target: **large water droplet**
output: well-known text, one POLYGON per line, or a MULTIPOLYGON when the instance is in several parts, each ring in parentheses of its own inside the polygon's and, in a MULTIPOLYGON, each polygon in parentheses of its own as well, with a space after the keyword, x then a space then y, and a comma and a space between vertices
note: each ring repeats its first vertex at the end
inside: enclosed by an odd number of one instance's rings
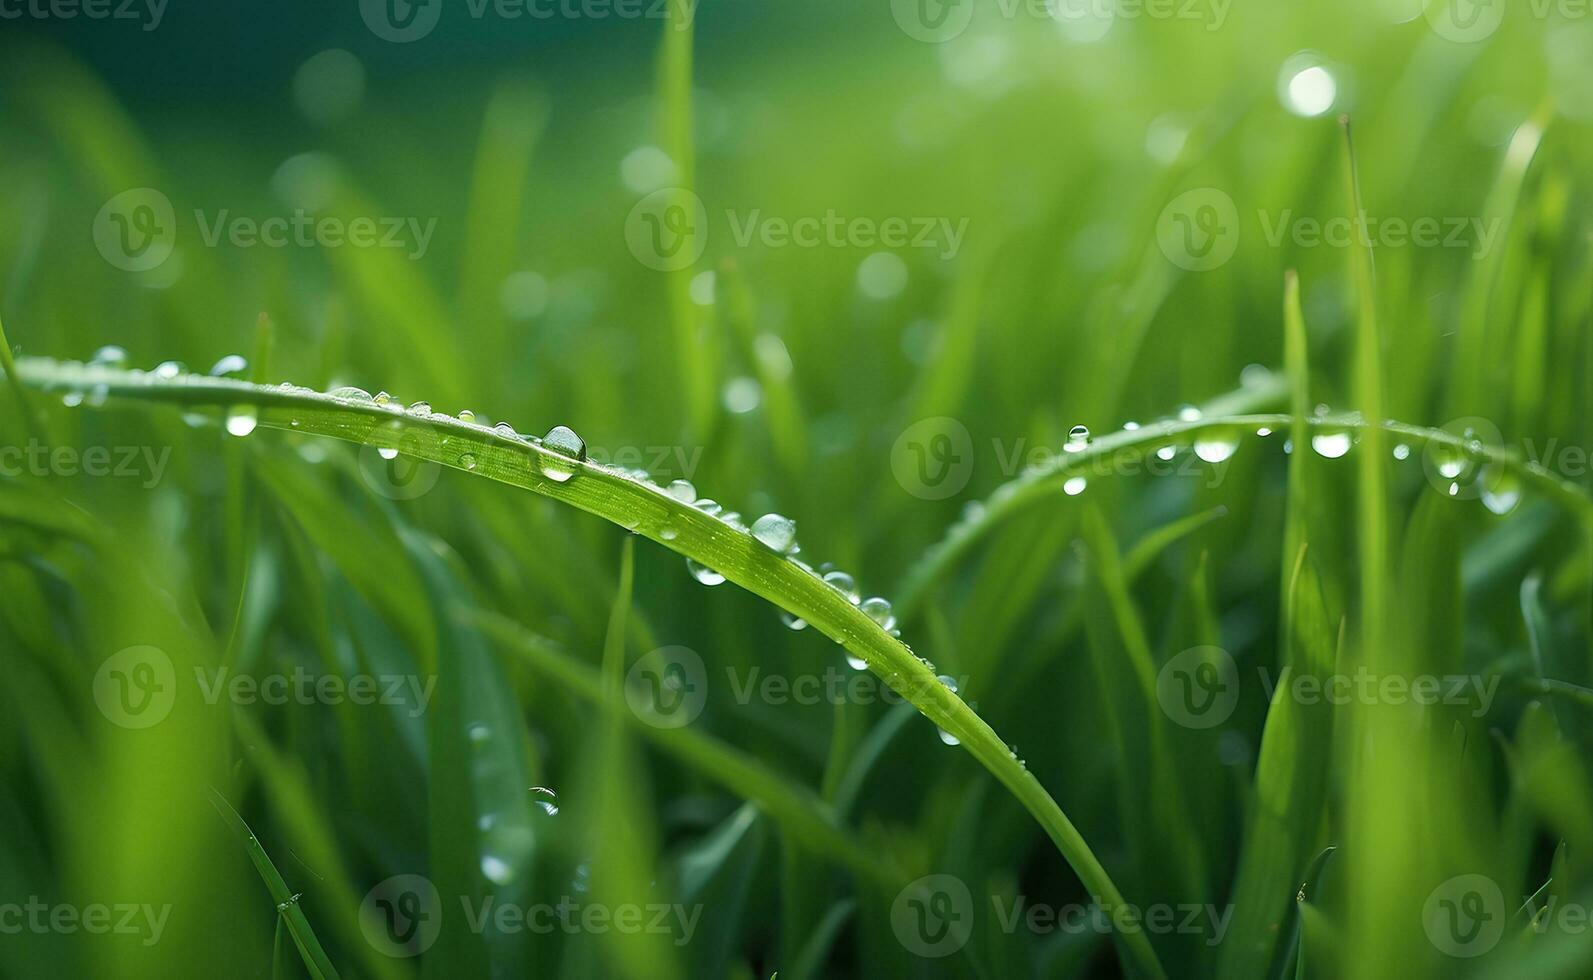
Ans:
POLYGON ((838 570, 826 572, 822 577, 823 581, 841 593, 854 605, 858 604, 861 598, 854 578, 848 573, 838 570))
POLYGON ((156 378, 166 380, 173 379, 186 372, 186 368, 180 361, 168 360, 159 364, 152 372, 156 378))
POLYGON ((725 576, 693 560, 688 558, 686 564, 689 572, 699 583, 709 586, 717 586, 726 581, 725 576))
POLYGON ((243 374, 248 368, 247 360, 239 354, 228 354, 219 359, 213 366, 209 372, 212 377, 226 377, 243 374))
POLYGON ((702 498, 693 502, 693 506, 711 516, 718 516, 722 509, 720 504, 716 501, 710 498, 702 498))
POLYGON ((1090 429, 1086 426, 1081 424, 1073 426, 1063 447, 1066 452, 1080 452, 1088 446, 1091 436, 1090 429))
POLYGON ((329 393, 331 397, 354 402, 369 402, 373 400, 371 395, 366 391, 360 388, 351 386, 345 386, 334 389, 329 393))
POLYGON ((896 619, 893 613, 891 603, 882 597, 871 597, 861 602, 860 609, 882 628, 888 631, 894 628, 896 624, 896 619))
POLYGON ((494 883, 500 885, 507 885, 513 881, 514 875, 512 867, 505 861, 497 856, 488 854, 481 857, 481 869, 484 876, 494 883))
POLYGON ((1071 496, 1076 496, 1082 493, 1087 487, 1087 479, 1082 476, 1074 476, 1065 481, 1063 485, 1063 490, 1066 495, 1071 496))
POLYGON ((751 532, 758 541, 774 551, 783 554, 791 550, 796 542, 796 527, 793 521, 779 514, 770 513, 758 518, 752 526, 751 532))
POLYGON ((691 504, 697 501, 697 492, 695 486, 689 481, 681 479, 670 482, 666 489, 669 495, 682 503, 691 504))
MULTIPOLYGON (((542 439, 542 446, 557 456, 578 462, 586 461, 587 450, 583 439, 568 427, 560 425, 551 429, 542 439)), ((579 467, 562 462, 556 458, 543 456, 539 461, 543 474, 556 482, 566 482, 574 476, 579 467)))
POLYGON ((1194 452, 1198 457, 1206 462, 1214 464, 1224 462, 1232 456, 1238 447, 1238 440, 1231 437, 1209 434, 1196 439, 1194 446, 1194 452))
POLYGON ((849 666, 853 669, 861 671, 868 668, 867 661, 850 653, 846 653, 846 660, 849 666))
POLYGON ((1394 446, 1392 452, 1395 459, 1400 460, 1408 459, 1411 453, 1411 447, 1403 442, 1394 446))
POLYGON ((467 408, 463 408, 456 414, 460 421, 469 423, 475 421, 475 415, 473 411, 467 408))
POLYGON ((106 345, 98 349, 92 356, 89 362, 91 366, 114 367, 120 367, 126 364, 128 357, 126 350, 118 345, 106 345))
POLYGON ((1182 421, 1196 421, 1202 418, 1202 414, 1199 408, 1187 404, 1180 407, 1177 412, 1178 419, 1182 421))
POLYGON ((229 434, 239 437, 249 436, 257 428, 258 418, 253 406, 241 406, 229 410, 226 417, 225 426, 229 434))
POLYGON ((1479 477, 1483 486, 1480 498, 1485 507, 1495 515, 1503 516, 1509 514, 1519 505, 1522 495, 1520 482, 1515 475, 1506 471, 1497 471, 1492 467, 1485 467, 1479 477))
POLYGON ((954 746, 960 745, 960 740, 949 732, 943 729, 937 728, 937 732, 940 739, 945 745, 954 746))
POLYGON ((780 610, 780 620, 786 627, 794 631, 798 631, 806 629, 808 625, 807 621, 784 610, 780 610))
POLYGON ((408 414, 422 416, 431 414, 431 407, 429 403, 423 400, 412 403, 408 408, 408 414))
POLYGON ((1322 457, 1332 459, 1341 458, 1349 452, 1352 444, 1352 435, 1348 432, 1314 434, 1311 438, 1312 448, 1322 457))

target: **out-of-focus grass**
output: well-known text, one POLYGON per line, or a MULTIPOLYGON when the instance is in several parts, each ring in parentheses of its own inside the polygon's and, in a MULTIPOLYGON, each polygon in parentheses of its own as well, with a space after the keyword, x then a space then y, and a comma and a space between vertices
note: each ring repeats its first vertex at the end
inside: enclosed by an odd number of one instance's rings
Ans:
MULTIPOLYGON (((896 604, 903 639, 950 677, 1077 827, 1088 850, 1057 849, 1014 792, 905 708, 737 696, 738 684, 851 669, 821 629, 787 630, 757 594, 696 583, 650 524, 633 547, 613 525, 496 481, 486 452, 414 496, 378 452, 320 439, 265 393, 255 409, 133 404, 112 379, 29 394, 36 423, 7 388, 0 498, 0 640, 8 654, 0 749, 0 909, 131 904, 167 911, 159 935, 25 927, 0 937, 0 976, 191 976, 229 962, 252 974, 299 975, 321 955, 343 976, 1109 976, 1146 971, 1127 932, 1002 926, 1013 899, 1056 909, 1092 899, 1068 861, 1093 854, 1132 907, 1211 905, 1223 933, 1160 931, 1142 937, 1170 976, 1581 976, 1593 939, 1560 915, 1589 901, 1593 806, 1587 761, 1593 535, 1585 450, 1593 439, 1593 370, 1586 22, 1514 10, 1485 44, 1448 41, 1416 9, 1368 0, 1334 8, 1231 8, 1222 21, 1122 17, 1095 43, 991 4, 944 45, 908 38, 885 3, 763 12, 669 5, 674 21, 603 25, 537 57, 446 60, 458 35, 393 47, 336 18, 289 66, 330 45, 354 50, 369 74, 358 108, 319 128, 295 115, 288 68, 248 99, 158 96, 106 82, 119 68, 21 29, 0 38, 0 318, 23 354, 78 359, 116 343, 136 367, 249 353, 256 382, 381 389, 536 433, 568 423, 600 452, 742 511, 795 517, 805 562, 832 561, 896 604), (205 246, 193 211, 265 217, 303 206, 327 216, 438 219, 428 249, 205 246), (967 219, 959 248, 772 247, 736 234, 751 217, 820 217, 967 219), (218 668, 246 677, 383 675, 435 681, 426 707, 203 697, 218 668), (1477 220, 1492 247, 1314 247, 1268 227, 1363 209, 1377 217, 1477 220), (174 256, 148 272, 105 262, 90 233, 107 199, 144 186, 170 199, 180 229, 174 256), (690 188, 705 203, 705 254, 670 272, 647 268, 626 245, 627 214, 660 186, 690 188), (1233 258, 1210 272, 1185 269, 1158 242, 1170 200, 1202 187, 1226 194, 1241 226, 1233 258), (656 728, 630 709, 618 678, 681 645, 704 662, 702 714, 685 729, 656 728), (485 900, 501 908, 671 906, 696 914, 690 933, 471 927, 485 900), (926 960, 893 912, 906 879, 950 874, 970 890, 968 940, 952 956, 926 960), (1303 699, 1289 683, 1364 671, 1390 678, 1461 677, 1498 688, 1488 704, 1303 699), (101 700, 107 658, 140 645, 159 648, 176 698, 160 724, 133 729, 101 700), (913 481, 912 426, 940 417, 968 431, 966 483, 942 496, 913 481), (1232 714, 1210 729, 1184 725, 1163 684, 1232 663, 1232 714), (383 943, 381 916, 402 914, 397 875, 423 875, 439 896, 428 950, 383 943), (91 476, 22 454, 33 438, 51 449, 147 448, 137 476, 91 476), (1335 80, 1332 105, 1312 119, 1287 112, 1278 90, 1310 63, 1335 80), (1179 451, 1162 475, 1097 465, 1166 442, 1179 451), (1339 111, 1354 117, 1357 195, 1347 193, 1339 111), (1063 450, 1079 423, 1095 433, 1084 452, 1063 450), (1205 417, 1156 428, 1188 403, 1205 417), (1058 458, 1025 473, 1036 447, 1058 458)), ((725 566, 733 579, 780 603, 773 580, 725 566)))

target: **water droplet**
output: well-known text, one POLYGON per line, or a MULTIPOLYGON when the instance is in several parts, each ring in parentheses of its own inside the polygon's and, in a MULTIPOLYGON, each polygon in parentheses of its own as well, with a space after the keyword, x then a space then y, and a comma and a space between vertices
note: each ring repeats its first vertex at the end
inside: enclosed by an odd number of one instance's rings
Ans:
POLYGON ((1064 446, 1064 451, 1074 453, 1079 452, 1086 448, 1089 443, 1091 435, 1088 427, 1081 424, 1073 427, 1069 432, 1067 440, 1064 446))
POLYGON ((702 498, 693 502, 693 506, 711 516, 716 516, 720 513, 722 509, 718 502, 710 498, 702 498))
POLYGON ((457 416, 460 421, 465 422, 473 422, 475 418, 474 412, 467 408, 459 411, 457 416))
POLYGON ((211 377, 227 377, 244 373, 248 368, 248 361, 239 354, 228 354, 219 359, 209 371, 211 377))
POLYGON ((474 470, 477 465, 477 459, 470 453, 461 454, 460 463, 463 468, 467 470, 474 470))
POLYGON ((429 403, 423 400, 412 403, 408 408, 408 414, 422 416, 431 414, 431 407, 429 403))
POLYGON ((126 364, 128 357, 126 350, 120 346, 112 345, 101 346, 94 354, 88 363, 93 366, 114 367, 120 367, 126 364))
POLYGON ((1273 430, 1268 427, 1263 426, 1256 429, 1256 436, 1264 438, 1270 436, 1273 430))
POLYGON ((896 619, 893 613, 891 603, 882 597, 871 597, 860 602, 860 609, 874 621, 887 631, 895 627, 896 619))
POLYGON ((238 437, 244 437, 249 435, 256 429, 258 422, 257 414, 252 406, 242 406, 230 410, 226 417, 225 427, 229 434, 238 437))
POLYGON ((1122 427, 1124 431, 1138 431, 1141 427, 1139 423, 1135 421, 1126 421, 1122 427))
POLYGON ((758 518, 752 526, 751 533, 761 543, 772 550, 782 554, 789 552, 796 543, 796 530, 795 523, 782 515, 771 513, 758 518))
POLYGON ((1519 505, 1522 495, 1520 483, 1514 475, 1506 471, 1497 471, 1492 467, 1485 467, 1480 476, 1483 487, 1480 498, 1485 507, 1493 514, 1503 516, 1510 513, 1519 505))
POLYGON ((952 692, 957 694, 958 688, 957 680, 949 675, 942 674, 937 677, 940 683, 952 692))
POLYGON ((170 380, 186 372, 186 368, 181 362, 170 360, 159 363, 152 373, 156 378, 170 380))
POLYGON ((1087 487, 1087 478, 1080 476, 1076 476, 1068 479, 1063 485, 1063 490, 1066 495, 1071 496, 1077 496, 1083 492, 1087 487))
POLYGON ((385 460, 392 460, 397 458, 399 454, 399 450, 395 447, 378 447, 377 451, 380 457, 385 460))
POLYGON ((1411 447, 1403 442, 1394 446, 1392 452, 1395 459, 1402 460, 1408 459, 1411 453, 1411 447))
POLYGON ((780 610, 780 620, 786 627, 794 631, 798 631, 806 629, 808 625, 807 621, 784 610, 780 610))
POLYGON ((499 435, 509 439, 519 440, 520 436, 511 424, 505 421, 500 421, 493 426, 493 431, 499 435))
POLYGON ((1171 445, 1167 445, 1156 449, 1156 455, 1160 460, 1169 461, 1175 457, 1177 450, 1175 446, 1171 445))
POLYGON ((373 401, 380 406, 387 407, 393 404, 395 398, 386 391, 379 391, 374 397, 373 401))
POLYGON ((478 722, 468 727, 467 734, 471 742, 478 744, 486 742, 490 737, 490 730, 487 725, 478 722))
POLYGON ((82 391, 73 390, 63 394, 62 399, 62 403, 67 407, 77 407, 81 405, 84 397, 82 391))
POLYGON ((501 858, 490 854, 482 856, 481 863, 481 869, 484 876, 494 883, 501 886, 511 883, 515 877, 512 867, 501 858))
POLYGON ((1337 433, 1320 433, 1312 436, 1311 441, 1312 448, 1320 455, 1325 458, 1334 459, 1342 457, 1350 451, 1352 440, 1350 432, 1339 432, 1337 433))
POLYGON ((722 400, 727 410, 734 414, 747 414, 757 409, 762 400, 762 387, 756 379, 749 377, 736 377, 727 381, 722 392, 722 400))
POLYGON ((868 665, 865 660, 850 653, 847 653, 845 658, 849 666, 853 669, 861 671, 868 669, 868 665))
POLYGON ((1280 93, 1285 107, 1298 116, 1315 117, 1323 115, 1332 108, 1337 97, 1337 83, 1332 73, 1325 67, 1319 64, 1309 64, 1310 55, 1293 57, 1284 66, 1284 78, 1280 80, 1280 93))
POLYGON ((1197 439, 1194 444, 1194 452, 1203 461, 1214 464, 1224 462, 1232 456, 1238 447, 1237 439, 1215 435, 1208 434, 1197 439))
POLYGON ((823 581, 841 593, 854 605, 860 603, 860 597, 855 580, 850 574, 839 570, 835 570, 825 573, 822 577, 823 581))
POLYGON ((1202 414, 1199 408, 1187 404, 1180 407, 1177 412, 1178 419, 1182 421, 1196 421, 1202 418, 1202 414))
POLYGON ((666 525, 660 529, 659 536, 664 542, 673 541, 678 537, 678 533, 675 528, 666 525))
POLYGON ((539 461, 543 474, 556 482, 566 482, 574 476, 578 467, 563 462, 555 457, 561 457, 578 462, 586 461, 586 444, 573 430, 561 425, 553 428, 542 438, 542 446, 553 454, 553 458, 545 455, 539 461))
POLYGON ((688 558, 686 564, 689 572, 699 583, 709 586, 717 586, 726 581, 725 576, 688 558))
POLYGON ((675 499, 683 503, 691 504, 697 501, 697 492, 695 486, 689 481, 681 479, 672 481, 666 488, 667 493, 675 499))
POLYGON ((353 402, 368 402, 373 400, 371 395, 361 388, 350 386, 345 386, 334 389, 329 393, 331 397, 353 402))
POLYGON ((943 743, 949 746, 955 746, 960 745, 960 740, 955 736, 943 729, 937 728, 937 732, 940 739, 943 743))

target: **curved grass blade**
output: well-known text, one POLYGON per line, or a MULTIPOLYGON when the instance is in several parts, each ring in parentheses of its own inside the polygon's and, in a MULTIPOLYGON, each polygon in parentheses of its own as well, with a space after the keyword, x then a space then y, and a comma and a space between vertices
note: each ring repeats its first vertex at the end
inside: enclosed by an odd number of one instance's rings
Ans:
POLYGON ((318 980, 336 980, 339 975, 324 951, 298 902, 298 896, 292 892, 247 824, 220 792, 212 789, 210 794, 213 805, 233 830, 243 839, 248 853, 277 906, 280 921, 285 923, 312 977, 318 980))

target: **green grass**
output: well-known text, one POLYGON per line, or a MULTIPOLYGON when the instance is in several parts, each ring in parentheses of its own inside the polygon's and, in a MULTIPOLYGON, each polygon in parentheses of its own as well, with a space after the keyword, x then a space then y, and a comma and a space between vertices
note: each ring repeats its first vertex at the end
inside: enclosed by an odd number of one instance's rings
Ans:
POLYGON ((0 976, 1581 977, 1593 934, 1565 925, 1593 897, 1593 483, 1575 452, 1593 444, 1593 140, 1567 57, 1577 26, 1515 13, 1487 44, 1462 46, 1380 9, 1236 8, 1221 27, 1122 17, 1103 42, 985 7, 964 37, 923 45, 897 29, 888 3, 837 10, 667 4, 668 18, 567 27, 558 45, 452 20, 416 45, 374 45, 326 22, 370 72, 362 100, 342 122, 308 125, 293 111, 285 79, 312 50, 273 40, 283 91, 138 96, 101 77, 115 59, 20 32, 0 40, 0 926, 10 902, 169 909, 159 937, 53 927, 0 936, 0 976), (264 216, 313 191, 317 212, 438 218, 423 259, 384 249, 204 247, 194 210, 264 216), (762 216, 969 219, 962 251, 738 244, 732 225, 762 216), (1488 254, 1378 242, 1372 249, 1266 241, 1265 225, 1284 211, 1319 219, 1472 215, 1498 230, 1488 254), (661 273, 635 260, 625 238, 640 166, 666 155, 670 183, 703 199, 708 248, 695 264, 661 273), (177 255, 151 273, 103 262, 89 233, 100 206, 131 187, 156 187, 174 203, 177 255), (1157 233, 1162 210, 1180 193, 1216 187, 1236 203, 1237 251, 1211 272, 1171 262, 1157 233), (1050 928, 1013 912, 1099 903, 1122 911, 1163 906, 1221 915, 1221 932, 1050 928), (1415 704, 1386 695, 1338 705, 1297 692, 1355 674, 1463 678, 1467 697, 1415 704), (1476 957, 1452 956, 1439 930, 1458 876, 1483 876, 1499 935, 1476 957), (398 702, 307 696, 274 703, 217 679, 398 677, 398 702), (1309 120, 1279 104, 1278 66, 1304 48, 1322 54, 1340 84, 1332 111, 1309 120), (914 883, 948 875, 969 892, 956 944, 923 956, 914 912, 939 895, 914 883), (969 434, 953 492, 922 493, 905 433, 969 434), (514 928, 512 913, 663 908, 669 929, 514 928), (134 668, 113 658, 153 646, 174 700, 150 727, 128 727, 134 668), (420 875, 437 892, 408 939, 382 930, 420 875), (1210 728, 1189 722, 1200 678, 1234 685, 1226 715, 1210 728), (664 724, 635 700, 651 676, 655 698, 692 695, 688 724, 664 724), (748 529, 762 513, 794 518, 801 552, 784 553, 748 529), (666 682, 657 652, 688 647, 703 673, 666 682), (802 700, 777 685, 832 675, 843 695, 802 700), (93 475, 93 449, 131 450, 131 473, 93 475), (234 351, 248 366, 210 377, 202 367, 234 351), (566 425, 586 440, 573 459, 550 430, 566 425))

